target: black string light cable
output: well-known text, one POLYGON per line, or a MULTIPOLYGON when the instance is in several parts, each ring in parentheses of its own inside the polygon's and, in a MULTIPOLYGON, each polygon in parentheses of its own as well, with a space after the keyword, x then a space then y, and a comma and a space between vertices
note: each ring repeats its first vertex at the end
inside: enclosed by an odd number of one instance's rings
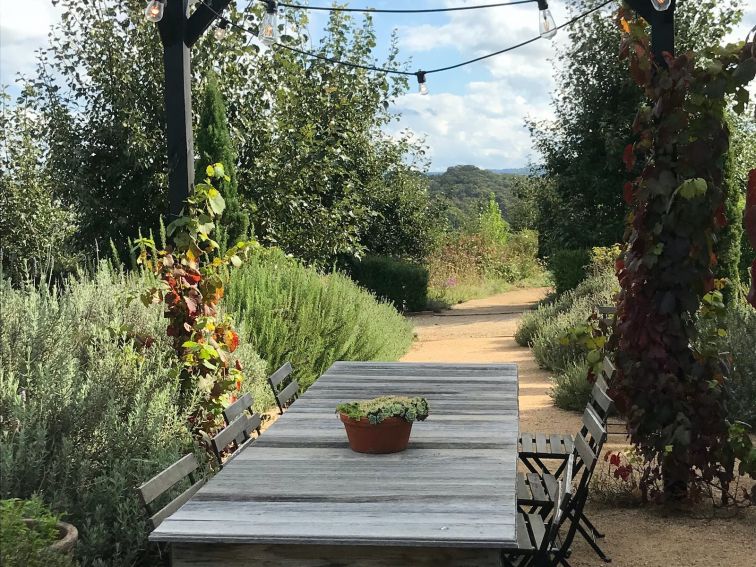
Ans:
MULTIPOLYGON (((338 7, 316 6, 278 2, 279 6, 293 9, 304 10, 342 12, 379 13, 406 14, 435 13, 474 10, 498 7, 518 5, 537 2, 537 0, 513 0, 513 1, 479 5, 463 6, 440 8, 416 9, 384 9, 362 8, 338 7)), ((268 0, 257 0, 264 3, 268 0)))
MULTIPOLYGON (((529 39, 497 51, 451 65, 428 70, 408 71, 374 66, 346 61, 316 53, 278 42, 273 42, 272 45, 300 54, 307 57, 347 67, 396 75, 417 77, 421 94, 427 94, 426 75, 453 70, 497 56, 518 49, 541 39, 541 34, 529 39)), ((565 28, 594 13, 616 0, 604 0, 603 2, 555 27, 554 31, 565 28)), ((208 4, 201 0, 204 6, 223 21, 227 21, 229 26, 247 34, 258 35, 255 31, 238 24, 229 21, 208 4)), ((270 0, 261 0, 270 6, 270 0)), ((274 3, 280 6, 285 6, 280 3, 274 3)), ((308 7, 300 6, 300 8, 309 9, 308 7)))

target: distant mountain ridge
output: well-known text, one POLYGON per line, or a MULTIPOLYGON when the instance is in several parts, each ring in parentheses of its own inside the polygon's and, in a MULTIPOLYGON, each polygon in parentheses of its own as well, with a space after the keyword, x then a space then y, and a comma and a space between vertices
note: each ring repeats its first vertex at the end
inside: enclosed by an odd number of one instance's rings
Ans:
MULTIPOLYGON (((486 171, 497 174, 514 175, 527 175, 530 173, 530 169, 526 167, 521 168, 514 168, 492 169, 481 169, 482 171, 486 171)), ((448 169, 445 171, 430 171, 427 175, 432 177, 437 176, 443 175, 448 169)), ((452 166, 455 167, 476 167, 474 166, 452 166)))
POLYGON ((452 226, 457 227, 461 226, 471 219, 477 218, 483 204, 488 202, 489 198, 493 194, 506 219, 508 206, 512 199, 512 185, 516 177, 527 173, 526 169, 487 170, 471 165, 461 165, 448 168, 445 172, 436 174, 429 174, 429 192, 434 197, 443 200, 447 205, 447 216, 452 226))

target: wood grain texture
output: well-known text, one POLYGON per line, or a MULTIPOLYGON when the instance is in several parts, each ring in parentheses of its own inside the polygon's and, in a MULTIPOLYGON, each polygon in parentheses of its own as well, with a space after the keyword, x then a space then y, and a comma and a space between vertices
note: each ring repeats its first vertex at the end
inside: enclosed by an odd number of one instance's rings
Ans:
MULTIPOLYGON (((516 472, 518 429, 517 374, 516 365, 373 363, 337 362, 269 429, 151 534, 150 540, 194 545, 176 545, 177 565, 244 565, 253 548, 261 553, 258 565, 389 565, 391 549, 419 547, 459 556, 459 562, 426 563, 450 565, 486 565, 469 561, 471 555, 494 558, 490 550, 516 546, 516 472), (339 402, 391 394, 427 397, 431 413, 427 421, 414 424, 409 449, 394 455, 366 455, 352 452, 334 409, 339 402), (336 546, 347 554, 358 548, 365 562, 330 563, 317 558, 331 557, 315 551, 303 555, 314 562, 286 558, 291 549, 323 550, 325 546, 336 546), (370 546, 380 546, 381 552, 364 555, 370 546), (221 560, 221 555, 236 559, 221 560)), ((418 559, 418 563, 396 562, 392 564, 426 565, 418 559)))

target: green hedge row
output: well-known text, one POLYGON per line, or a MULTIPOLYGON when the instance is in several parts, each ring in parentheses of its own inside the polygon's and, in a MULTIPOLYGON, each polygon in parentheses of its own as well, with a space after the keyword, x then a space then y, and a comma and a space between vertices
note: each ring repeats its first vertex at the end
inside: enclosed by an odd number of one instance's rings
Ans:
POLYGON ((427 268, 413 263, 385 256, 368 256, 360 260, 354 260, 349 263, 349 272, 352 278, 363 287, 374 293, 377 297, 390 302, 398 309, 402 311, 420 311, 426 308, 428 301, 428 290, 429 274, 427 268))
POLYGON ((566 249, 557 251, 550 256, 547 263, 552 275, 557 293, 561 294, 573 289, 587 276, 587 268, 591 260, 591 254, 589 249, 566 249))

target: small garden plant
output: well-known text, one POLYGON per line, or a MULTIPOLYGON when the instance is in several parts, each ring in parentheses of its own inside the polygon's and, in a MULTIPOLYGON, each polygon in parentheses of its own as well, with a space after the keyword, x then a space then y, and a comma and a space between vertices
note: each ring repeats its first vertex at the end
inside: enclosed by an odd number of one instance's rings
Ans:
POLYGON ((342 403, 337 406, 336 412, 347 416, 355 420, 367 419, 373 425, 378 424, 391 417, 398 417, 408 422, 421 421, 425 420, 429 414, 429 406, 427 400, 422 397, 385 396, 367 400, 342 403))
POLYGON ((54 567, 66 567, 75 565, 74 561, 68 556, 47 549, 60 538, 57 526, 59 517, 51 512, 38 497, 28 500, 12 499, 0 501, 0 555, 0 564, 9 566, 14 565, 33 567, 49 566, 54 567), (24 520, 33 520, 33 523, 28 523, 24 520))

